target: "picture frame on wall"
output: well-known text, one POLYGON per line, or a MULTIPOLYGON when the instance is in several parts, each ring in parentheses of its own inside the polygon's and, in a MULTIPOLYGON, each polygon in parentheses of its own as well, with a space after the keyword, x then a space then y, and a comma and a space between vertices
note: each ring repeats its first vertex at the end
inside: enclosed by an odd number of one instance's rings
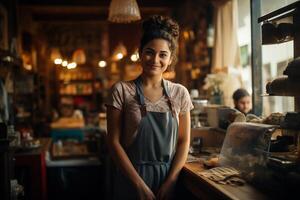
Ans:
POLYGON ((5 50, 9 49, 8 48, 8 14, 6 8, 2 5, 0 3, 0 49, 5 50))

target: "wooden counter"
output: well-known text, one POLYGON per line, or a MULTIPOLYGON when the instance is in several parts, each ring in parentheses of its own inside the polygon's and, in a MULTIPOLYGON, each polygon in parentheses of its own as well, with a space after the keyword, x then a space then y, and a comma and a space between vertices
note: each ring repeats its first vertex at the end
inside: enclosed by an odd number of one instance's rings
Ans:
POLYGON ((225 200, 223 199, 239 200, 237 199, 244 200, 261 200, 268 199, 267 196, 250 185, 246 184, 242 186, 238 186, 234 187, 234 186, 218 184, 206 178, 199 175, 198 172, 205 170, 201 162, 194 162, 192 163, 186 163, 183 169, 180 177, 180 181, 182 181, 183 186, 190 192, 198 198, 201 199, 220 199, 225 200))

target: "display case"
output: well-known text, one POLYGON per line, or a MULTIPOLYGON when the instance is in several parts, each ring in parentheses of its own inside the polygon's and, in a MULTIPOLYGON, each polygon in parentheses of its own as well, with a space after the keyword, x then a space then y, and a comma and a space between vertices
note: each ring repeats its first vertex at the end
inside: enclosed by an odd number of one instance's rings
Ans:
POLYGON ((293 60, 289 62, 282 74, 266 84, 266 96, 275 96, 294 97, 294 112, 288 112, 283 114, 278 127, 280 130, 281 134, 271 141, 270 154, 267 160, 267 167, 272 170, 266 170, 265 175, 270 173, 270 177, 265 176, 270 179, 270 182, 265 181, 260 183, 268 186, 269 189, 273 191, 278 189, 279 190, 273 193, 278 197, 282 195, 286 198, 290 195, 294 194, 298 187, 300 181, 299 176, 300 144, 299 124, 300 100, 300 92, 299 90, 300 84, 300 16, 300 0, 272 12, 268 14, 258 18, 258 23, 261 23, 262 37, 262 45, 277 44, 293 41, 293 52, 294 56, 293 60), (288 147, 285 149, 281 148, 284 146, 288 147), (281 147, 280 151, 277 147, 281 147), (283 185, 280 183, 286 183, 283 185))
POLYGON ((300 93, 299 89, 300 85, 299 77, 296 72, 300 72, 300 66, 295 66, 300 64, 299 60, 297 63, 297 61, 300 56, 300 1, 296 2, 272 12, 257 19, 260 24, 261 22, 262 36, 262 45, 277 44, 287 42, 293 40, 294 42, 294 60, 290 62, 285 71, 283 75, 288 75, 286 76, 279 77, 274 80, 266 85, 266 91, 268 95, 273 96, 293 96, 295 99, 295 111, 298 112, 300 111, 300 93))

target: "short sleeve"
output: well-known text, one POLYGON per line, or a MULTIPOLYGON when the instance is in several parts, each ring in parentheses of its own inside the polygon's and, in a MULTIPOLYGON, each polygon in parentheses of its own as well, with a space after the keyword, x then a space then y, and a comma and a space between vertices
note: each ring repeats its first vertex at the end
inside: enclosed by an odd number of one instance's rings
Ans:
POLYGON ((108 106, 112 106, 120 110, 122 110, 124 101, 124 90, 121 82, 117 82, 119 83, 114 84, 110 90, 107 101, 105 105, 108 106))
POLYGON ((192 110, 194 107, 191 100, 188 90, 183 86, 182 85, 181 92, 181 102, 180 111, 180 115, 186 113, 188 111, 192 110))

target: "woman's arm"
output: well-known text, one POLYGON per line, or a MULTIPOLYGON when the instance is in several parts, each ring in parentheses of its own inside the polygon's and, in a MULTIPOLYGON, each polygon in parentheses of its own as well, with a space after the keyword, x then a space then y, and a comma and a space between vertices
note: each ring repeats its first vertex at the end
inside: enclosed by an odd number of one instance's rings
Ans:
POLYGON ((108 139, 107 137, 109 151, 110 151, 112 158, 117 166, 123 173, 126 177, 127 176, 137 190, 141 200, 142 199, 146 197, 154 199, 154 195, 137 172, 133 166, 126 153, 120 143, 121 129, 121 111, 111 106, 107 106, 107 123, 108 139))
POLYGON ((170 196, 177 180, 178 176, 186 161, 188 153, 190 142, 190 111, 187 111, 187 112, 179 116, 178 140, 177 144, 176 151, 172 164, 170 171, 167 178, 164 183, 161 187, 158 194, 158 199, 168 199, 170 196))
POLYGON ((178 139, 176 148, 176 152, 174 158, 171 168, 171 169, 167 178, 167 182, 169 180, 176 180, 187 159, 190 142, 190 111, 187 111, 187 112, 179 116, 179 118, 178 139))

